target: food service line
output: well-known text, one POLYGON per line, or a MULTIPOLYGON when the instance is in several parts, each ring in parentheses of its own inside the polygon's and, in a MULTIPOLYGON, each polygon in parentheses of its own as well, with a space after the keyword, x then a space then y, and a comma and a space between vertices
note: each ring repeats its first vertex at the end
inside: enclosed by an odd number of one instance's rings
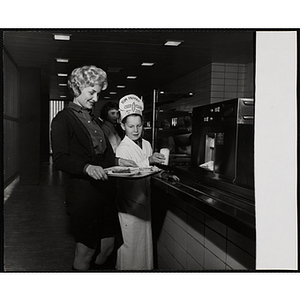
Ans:
POLYGON ((212 216, 218 219, 228 226, 252 240, 255 240, 255 208, 253 199, 251 194, 239 187, 235 187, 235 191, 224 191, 223 189, 213 186, 206 182, 204 178, 195 177, 193 173, 188 168, 172 166, 161 166, 165 171, 152 176, 152 183, 153 187, 157 187, 204 212, 204 213, 212 216))

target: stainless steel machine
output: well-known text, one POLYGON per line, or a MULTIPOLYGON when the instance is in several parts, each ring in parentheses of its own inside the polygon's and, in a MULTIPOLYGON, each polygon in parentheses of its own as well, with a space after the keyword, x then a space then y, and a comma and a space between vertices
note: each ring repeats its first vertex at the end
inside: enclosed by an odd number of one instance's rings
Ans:
POLYGON ((191 157, 191 167, 202 175, 223 181, 229 182, 236 185, 251 189, 254 187, 254 103, 253 99, 243 98, 239 98, 193 108, 192 152, 191 157))

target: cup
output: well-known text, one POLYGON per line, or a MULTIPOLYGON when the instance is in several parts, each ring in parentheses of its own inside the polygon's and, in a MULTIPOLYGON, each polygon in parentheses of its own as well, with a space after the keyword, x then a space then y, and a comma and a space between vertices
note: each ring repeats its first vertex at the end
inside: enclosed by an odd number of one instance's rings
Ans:
POLYGON ((170 150, 167 148, 162 148, 161 150, 160 148, 160 153, 164 155, 165 156, 165 160, 163 164, 166 165, 170 164, 169 163, 169 158, 170 150))

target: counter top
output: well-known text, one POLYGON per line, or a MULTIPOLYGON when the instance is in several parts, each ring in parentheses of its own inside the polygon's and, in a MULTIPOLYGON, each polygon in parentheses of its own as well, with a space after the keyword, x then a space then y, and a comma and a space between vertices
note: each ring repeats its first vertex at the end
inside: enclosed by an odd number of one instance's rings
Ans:
POLYGON ((219 220, 246 236, 252 239, 255 239, 255 214, 254 195, 253 191, 248 191, 239 187, 230 187, 226 189, 227 185, 217 184, 206 182, 194 174, 187 170, 187 168, 178 168, 174 167, 166 171, 167 175, 172 174, 176 175, 181 180, 177 181, 168 176, 164 176, 164 173, 159 174, 152 177, 152 181, 153 185, 176 197, 177 197, 199 209, 205 213, 219 219, 219 220))

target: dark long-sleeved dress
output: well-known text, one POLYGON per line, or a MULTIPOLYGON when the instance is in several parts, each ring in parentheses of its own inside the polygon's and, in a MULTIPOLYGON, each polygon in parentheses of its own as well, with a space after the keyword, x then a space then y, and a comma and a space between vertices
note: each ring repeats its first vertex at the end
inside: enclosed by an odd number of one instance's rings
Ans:
MULTIPOLYGON (((95 180, 86 174, 85 168, 88 164, 97 165, 105 168, 115 165, 115 156, 113 151, 107 138, 105 136, 106 147, 103 153, 95 154, 92 136, 84 125, 71 108, 67 107, 54 118, 51 125, 51 135, 53 154, 53 162, 55 167, 60 170, 69 174, 70 179, 66 193, 66 204, 67 212, 71 217, 72 227, 76 242, 81 242, 90 248, 95 249, 100 238, 113 236, 120 231, 119 223, 115 203, 116 184, 115 180, 111 179, 105 181, 101 180, 95 180)), ((98 122, 94 119, 93 122, 98 122)))

